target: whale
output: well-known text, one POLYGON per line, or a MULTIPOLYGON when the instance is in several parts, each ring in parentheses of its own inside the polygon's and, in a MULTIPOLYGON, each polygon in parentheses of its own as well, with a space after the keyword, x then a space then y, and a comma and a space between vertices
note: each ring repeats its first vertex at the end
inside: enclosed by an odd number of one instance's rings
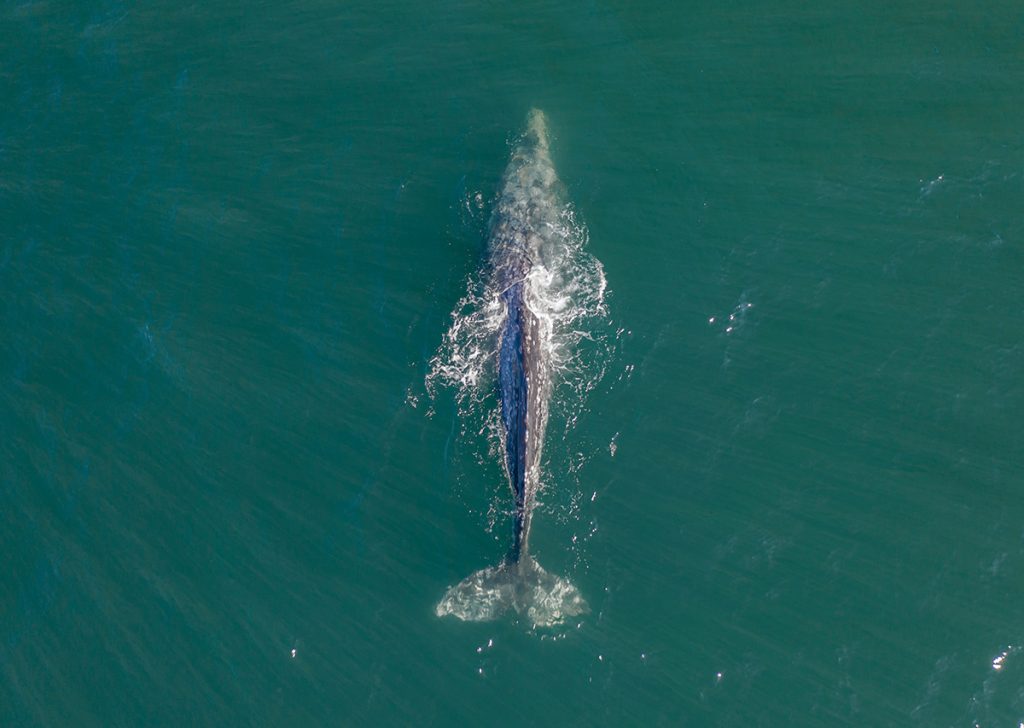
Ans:
POLYGON ((514 511, 512 541, 500 564, 480 570, 450 588, 435 609, 438 616, 452 615, 464 620, 485 621, 512 611, 536 626, 551 626, 589 610, 578 589, 566 579, 550 574, 537 563, 529 548, 529 538, 541 477, 541 463, 552 393, 553 369, 550 353, 550 326, 532 295, 531 276, 543 269, 545 240, 559 208, 559 183, 550 155, 547 123, 543 112, 534 109, 528 115, 526 131, 511 154, 491 218, 488 248, 488 268, 503 314, 494 361, 500 411, 500 433, 504 468, 512 493, 514 511))

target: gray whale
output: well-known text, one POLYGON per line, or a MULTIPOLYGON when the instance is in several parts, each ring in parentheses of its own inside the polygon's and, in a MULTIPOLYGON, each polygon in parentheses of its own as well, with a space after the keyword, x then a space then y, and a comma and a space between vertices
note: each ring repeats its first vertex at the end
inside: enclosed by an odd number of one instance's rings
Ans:
POLYGON ((539 626, 550 626, 587 611, 587 604, 572 583, 546 572, 529 553, 529 536, 537 490, 552 387, 552 369, 547 346, 546 323, 531 304, 529 279, 542 254, 543 228, 556 223, 558 181, 549 154, 547 127, 542 111, 530 111, 526 133, 513 152, 503 178, 501 192, 492 217, 489 245, 489 265, 504 311, 496 364, 501 416, 504 464, 515 502, 513 542, 501 564, 478 571, 449 589, 435 609, 438 616, 452 615, 465 620, 490 620, 512 610, 539 626))

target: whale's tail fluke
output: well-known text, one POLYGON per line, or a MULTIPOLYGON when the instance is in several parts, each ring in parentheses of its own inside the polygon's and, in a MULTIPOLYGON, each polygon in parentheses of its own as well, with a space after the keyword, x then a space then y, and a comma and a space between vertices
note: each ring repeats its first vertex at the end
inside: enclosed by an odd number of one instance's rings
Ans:
POLYGON ((558 625, 566 619, 589 611, 586 603, 575 586, 565 579, 548 573, 528 554, 516 562, 507 561, 499 565, 478 571, 448 590, 435 609, 438 616, 452 615, 467 621, 490 621, 511 610, 527 618, 533 625, 542 627, 558 625))

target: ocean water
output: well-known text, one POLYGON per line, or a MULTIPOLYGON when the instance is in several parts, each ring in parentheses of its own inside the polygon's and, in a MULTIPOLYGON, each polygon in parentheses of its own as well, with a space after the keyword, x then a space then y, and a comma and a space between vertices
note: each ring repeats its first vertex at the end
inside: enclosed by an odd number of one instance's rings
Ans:
POLYGON ((148 3, 3 2, 0 9, 0 726, 373 725, 1011 726, 1024 722, 1024 302, 1024 10, 1019 3, 566 3, 148 3), (485 256, 488 220, 510 152, 532 107, 547 113, 553 158, 583 251, 601 264, 607 310, 579 340, 577 388, 558 389, 532 543, 547 568, 572 578, 592 612, 555 629, 537 629, 512 617, 480 624, 435 616, 447 586, 500 558, 510 540, 509 494, 482 410, 429 374, 485 256))

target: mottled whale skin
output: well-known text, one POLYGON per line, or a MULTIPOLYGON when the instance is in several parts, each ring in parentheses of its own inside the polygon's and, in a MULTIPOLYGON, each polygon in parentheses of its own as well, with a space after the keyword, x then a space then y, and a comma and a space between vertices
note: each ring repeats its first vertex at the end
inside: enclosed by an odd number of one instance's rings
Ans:
POLYGON ((549 327, 531 304, 529 277, 541 260, 545 226, 554 225, 559 208, 558 181, 550 158, 546 121, 542 112, 535 110, 529 114, 527 132, 511 156, 492 218, 489 246, 489 267, 505 313, 496 361, 505 467, 515 504, 513 541, 501 565, 477 572, 450 589, 436 608, 438 616, 453 615, 466 620, 494 619, 510 609, 528 618, 534 625, 548 626, 585 611, 588 607, 574 586, 564 579, 546 573, 529 553, 529 537, 537 490, 540 483, 540 464, 548 418, 552 373, 548 347, 549 327))

